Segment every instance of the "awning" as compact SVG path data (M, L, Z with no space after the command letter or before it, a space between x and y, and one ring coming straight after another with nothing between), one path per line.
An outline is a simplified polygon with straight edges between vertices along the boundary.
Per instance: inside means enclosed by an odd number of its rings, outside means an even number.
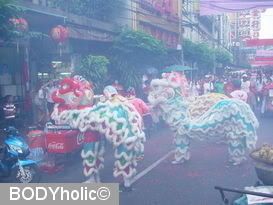
M271 0L200 0L200 15L219 15L225 13L233 13L245 10L249 10L257 8L269 8L273 7L273 1Z

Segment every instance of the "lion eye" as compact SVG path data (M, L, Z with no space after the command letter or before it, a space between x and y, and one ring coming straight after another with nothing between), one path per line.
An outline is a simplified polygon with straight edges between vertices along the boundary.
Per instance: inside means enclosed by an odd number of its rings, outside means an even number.
M68 88L68 84L67 86L66 84L62 86L62 90L63 88L64 90Z

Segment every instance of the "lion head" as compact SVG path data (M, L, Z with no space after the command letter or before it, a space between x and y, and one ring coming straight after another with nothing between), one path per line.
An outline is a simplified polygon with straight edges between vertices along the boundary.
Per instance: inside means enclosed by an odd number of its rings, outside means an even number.
M153 105L151 106L156 106L162 103L164 103L178 95L181 96L180 83L175 80L168 75L169 76L163 76L163 78L161 79L155 79L151 81L150 90L148 98L149 102Z
M94 94L92 88L92 84L83 78L79 76L75 76L71 78L66 78L60 81L59 85L59 89L53 93L52 98L55 103L60 105L62 106L66 106L72 109L78 108L82 106L90 106L93 104L93 100Z

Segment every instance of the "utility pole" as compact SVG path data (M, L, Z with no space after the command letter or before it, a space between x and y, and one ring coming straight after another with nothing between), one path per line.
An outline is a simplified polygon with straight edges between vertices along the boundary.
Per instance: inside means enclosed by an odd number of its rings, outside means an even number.
M182 46L183 40L183 34L182 19L182 9L183 5L182 1L179 0L178 3L178 7L179 13L178 11L179 17L179 39L178 37L179 41L177 46L177 50L180 51L181 63L182 67L184 64L184 59L183 44Z
M236 41L235 46L236 50L235 55L236 53L236 64L237 66L240 65L240 39L239 24L239 13L236 13Z
M134 12L131 12L132 18L132 26L131 24L132 29L136 31L137 29L137 13L138 5L136 1L130 0L130 4L131 10Z
M215 35L215 31L217 31L215 28L215 19L212 19L212 31L213 45L213 71L212 71L215 76L216 72L216 61L215 46L215 41L214 37Z

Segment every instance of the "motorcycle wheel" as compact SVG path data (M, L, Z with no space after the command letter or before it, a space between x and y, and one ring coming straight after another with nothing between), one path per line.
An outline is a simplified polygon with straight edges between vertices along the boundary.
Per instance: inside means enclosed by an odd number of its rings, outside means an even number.
M40 180L41 176L38 169L37 165L33 165L29 166L25 166L23 167L25 174L25 176L24 177L19 168L15 170L14 177L14 182L17 183L38 183Z

